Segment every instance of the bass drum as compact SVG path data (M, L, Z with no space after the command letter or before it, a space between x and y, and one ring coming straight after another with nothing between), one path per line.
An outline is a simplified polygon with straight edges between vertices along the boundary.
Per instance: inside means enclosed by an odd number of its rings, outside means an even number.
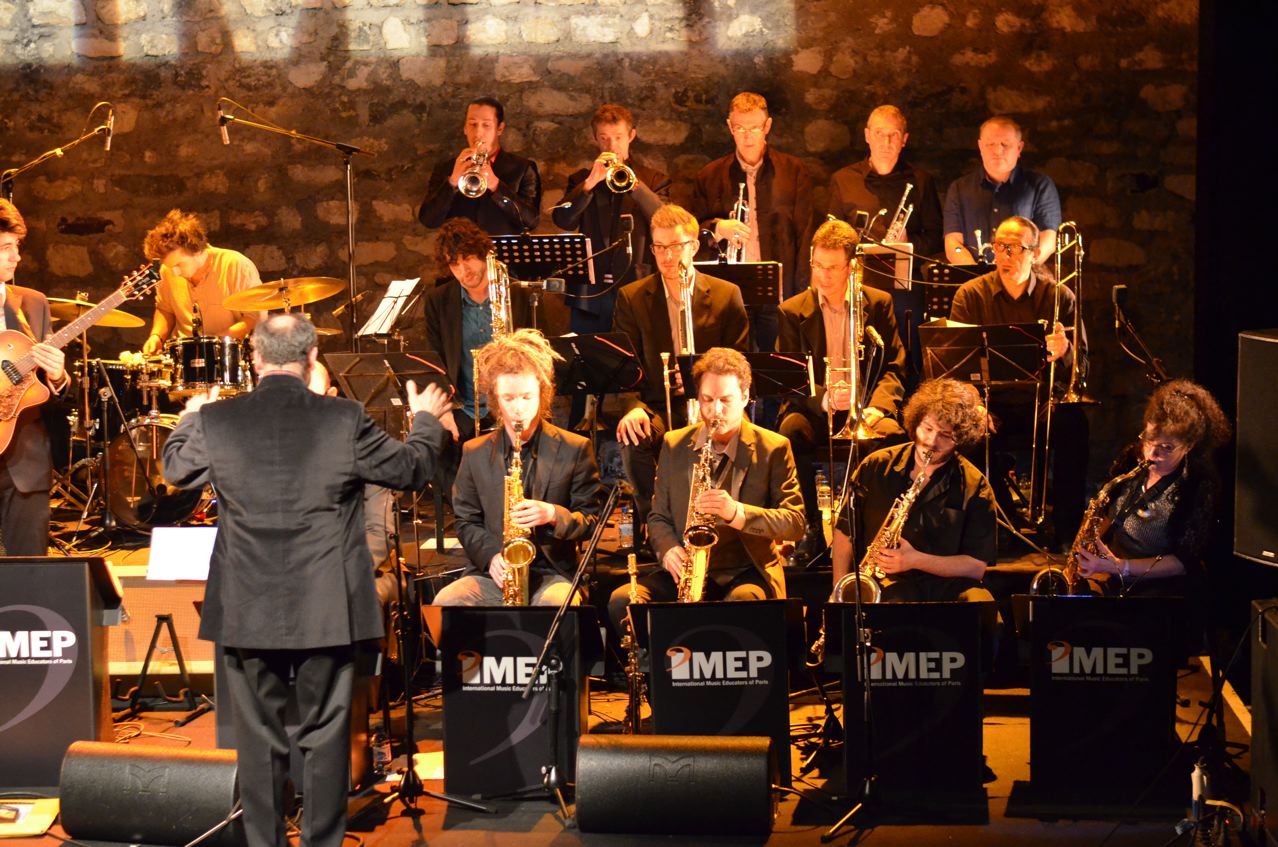
M109 449L109 469L106 482L111 511L121 524L138 529L179 524L195 518L202 521L207 517L213 503L212 489L184 490L171 487L163 480L161 458L164 445L177 423L177 416L162 415L136 419L129 423L127 433L121 433L111 441Z

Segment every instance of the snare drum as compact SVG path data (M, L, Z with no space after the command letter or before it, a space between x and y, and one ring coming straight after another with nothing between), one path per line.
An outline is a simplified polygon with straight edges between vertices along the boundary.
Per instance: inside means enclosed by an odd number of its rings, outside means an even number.
M109 471L107 478L111 511L122 524L134 528L178 524L193 518L207 516L213 501L212 489L183 490L170 487L163 478L161 456L165 442L176 426L178 418L173 415L160 415L135 419L128 424L128 431L134 438L123 432L112 440L109 447Z
M204 392L216 386L223 395L252 390L251 364L243 342L229 337L195 337L172 340L166 344L166 353L172 361L172 387L169 394L179 396Z

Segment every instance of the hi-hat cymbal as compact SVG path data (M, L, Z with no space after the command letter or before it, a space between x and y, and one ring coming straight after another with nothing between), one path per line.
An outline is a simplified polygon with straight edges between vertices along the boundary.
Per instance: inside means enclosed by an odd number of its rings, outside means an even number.
M95 307L97 304L71 299L48 297L50 312L53 318L69 321L74 320ZM117 309L106 312L94 325L102 327L133 328L145 326L145 321L141 318Z
M230 295L221 302L225 308L237 311L261 311L303 305L322 300L339 292L346 286L346 281L330 277L304 277L267 282Z

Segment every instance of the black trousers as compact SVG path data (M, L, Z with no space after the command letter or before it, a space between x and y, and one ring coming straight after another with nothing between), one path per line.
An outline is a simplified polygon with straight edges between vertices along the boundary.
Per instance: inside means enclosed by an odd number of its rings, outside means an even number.
M771 590L763 574L754 566L743 568L729 580L721 584L715 579L713 570L707 576L704 599L708 601L730 601L735 602L770 599ZM664 602L673 602L678 599L678 588L673 577L662 568L637 580L637 603ZM623 633L622 622L629 604L629 584L628 581L613 591L608 602L608 615L617 633Z
M621 445L620 449L625 476L635 492L635 525L646 531L647 518L651 510L655 489L655 481L658 458L664 436L667 430L663 415L655 414L650 417L650 434L636 445Z
M0 462L0 543L6 556L44 556L48 555L50 508L50 492L46 490L23 493L15 487L7 466Z
M227 692L233 701L239 782L247 847L287 847L284 816L288 808L284 794L288 774L290 743L284 723L289 697L295 698L299 720L296 743L303 757L304 805L301 847L342 847L347 824L347 795L350 782L350 712L355 666L354 645L302 650L264 650L226 647L221 653Z

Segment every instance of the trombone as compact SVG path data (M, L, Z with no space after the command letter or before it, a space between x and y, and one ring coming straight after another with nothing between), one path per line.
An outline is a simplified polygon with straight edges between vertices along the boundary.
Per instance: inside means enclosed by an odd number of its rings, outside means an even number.
M845 367L829 368L830 359L826 356L827 412L828 433L831 440L871 440L881 437L864 427L863 419L864 403L877 379L883 362L883 340L876 330L866 322L862 286L863 270L858 246L858 253L852 260L848 283L849 313ZM846 387L850 398L848 413L843 426L838 432L834 431L835 408L829 393L835 386ZM832 374L847 373L846 380L835 380ZM873 349L866 357L866 338ZM861 365L863 357L867 365L863 371Z
M666 423L668 429L673 429L671 390L673 381L672 376L671 360L676 356L696 356L692 304L692 293L695 280L695 274L691 266L685 262L680 262L680 298L682 318L681 331L683 345L673 354L661 353L666 406ZM683 388L686 399L687 425L692 425L700 422L699 407L695 394L686 384ZM677 360L673 367L678 367Z

